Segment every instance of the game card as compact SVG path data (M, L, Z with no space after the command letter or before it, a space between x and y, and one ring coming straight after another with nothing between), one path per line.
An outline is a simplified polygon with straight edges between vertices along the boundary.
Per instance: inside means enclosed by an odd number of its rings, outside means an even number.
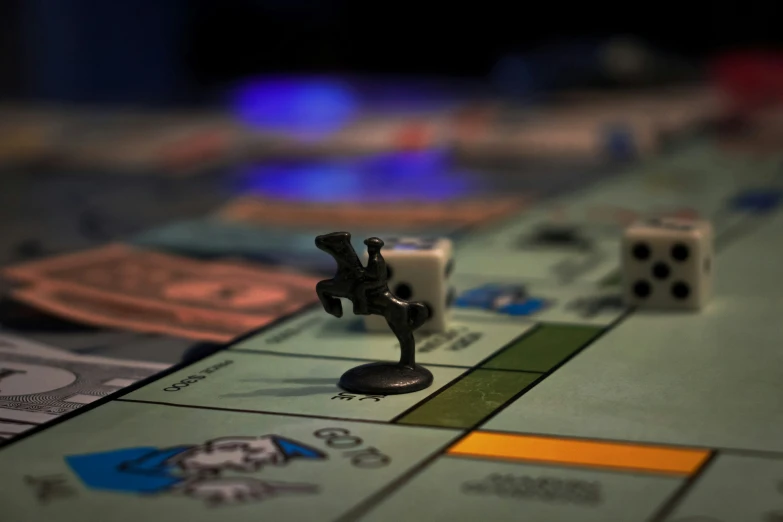
M120 360L80 355L32 341L0 331L0 440L11 438L33 427L46 422L165 369L169 365L136 361Z

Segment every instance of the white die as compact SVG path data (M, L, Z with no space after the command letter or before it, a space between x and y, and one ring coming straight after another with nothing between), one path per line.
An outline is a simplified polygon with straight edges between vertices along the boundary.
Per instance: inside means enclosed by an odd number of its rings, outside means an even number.
M698 309L704 307L710 298L714 268L713 230L709 221L668 218L653 218L633 224L625 230L622 242L622 261L624 296L627 303L632 306L668 309Z
M452 242L445 238L383 238L384 244L381 253L387 265L388 277L388 287L394 295L404 300L424 302L430 309L430 318L416 331L429 332L444 332L448 326L450 318L450 309L455 296L454 289L449 286L449 278L454 266ZM386 319L375 315L364 316L364 323L367 330L373 332L390 332ZM366 250L363 257L366 263L368 256Z

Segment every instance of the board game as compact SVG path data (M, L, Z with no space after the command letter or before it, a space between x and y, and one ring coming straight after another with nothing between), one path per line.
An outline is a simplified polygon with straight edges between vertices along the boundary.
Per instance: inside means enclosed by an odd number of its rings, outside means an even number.
M776 206L783 186L782 158L726 152L713 138L701 135L683 141L654 157L613 168L597 179L583 169L585 179L523 205L489 223L461 228L454 238L456 264L451 279L457 295L451 324L444 333L416 334L417 361L433 372L435 382L428 389L404 395L356 395L336 386L340 375L358 363L397 359L399 348L392 333L366 333L359 317L331 318L310 296L281 307L281 317L222 346L149 377L138 369L115 376L129 386L96 400L84 398L90 391L76 390L86 405L8 441L0 449L0 520L136 521L174 517L190 520L328 520L332 521L461 520L736 522L783 520L783 407L781 401L783 327L780 322L783 215ZM631 310L617 299L620 231L636 215L684 215L708 218L716 229L716 290L709 307L697 313ZM542 240L541 229L554 221L579 225L579 240ZM205 338L220 344L232 333L213 330L204 318ZM129 242L140 248L156 248L160 231ZM231 269L254 282L252 269L238 262ZM0 370L12 397L15 369ZM200 288L196 299L217 299L213 288ZM109 262L125 245L101 251ZM373 223L366 233L396 231ZM354 230L357 251L365 234ZM251 312L256 301L237 304Z

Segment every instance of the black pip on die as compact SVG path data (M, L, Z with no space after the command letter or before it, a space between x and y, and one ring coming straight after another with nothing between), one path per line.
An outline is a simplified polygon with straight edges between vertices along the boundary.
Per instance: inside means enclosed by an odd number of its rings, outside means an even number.
M452 242L446 238L402 238L384 238L384 258L386 262L388 275L388 288L394 295L404 300L424 302L429 307L430 317L419 329L423 332L442 332L447 329L450 318L450 309L456 293L448 282L454 266ZM365 328L371 332L388 332L389 328L382 316L364 316ZM365 262L367 258L366 251L364 256Z
M632 224L624 232L622 243L622 261L624 296L627 303L632 306L666 309L700 309L706 305L711 296L714 267L713 229L709 221L668 218L652 218Z

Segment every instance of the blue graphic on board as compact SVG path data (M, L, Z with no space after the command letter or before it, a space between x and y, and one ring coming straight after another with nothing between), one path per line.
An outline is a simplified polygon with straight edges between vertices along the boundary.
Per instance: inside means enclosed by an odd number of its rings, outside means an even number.
M753 189L740 193L734 197L731 203L734 210L760 214L771 212L778 208L783 200L783 190L779 189Z
M274 435L256 437L227 437L212 440L200 445L184 445L167 448L135 447L102 452L67 456L64 460L88 489L136 494L183 494L216 505L252 500L259 501L284 494L318 492L318 486L310 484L274 482L263 481L253 477L240 476L224 477L225 472L253 473L270 466L286 466L293 460L318 461L328 458L323 452L297 441Z
M488 284L462 293L455 301L455 307L488 310L512 316L529 316L540 312L551 306L551 301L540 298L528 296L525 288L520 285Z

